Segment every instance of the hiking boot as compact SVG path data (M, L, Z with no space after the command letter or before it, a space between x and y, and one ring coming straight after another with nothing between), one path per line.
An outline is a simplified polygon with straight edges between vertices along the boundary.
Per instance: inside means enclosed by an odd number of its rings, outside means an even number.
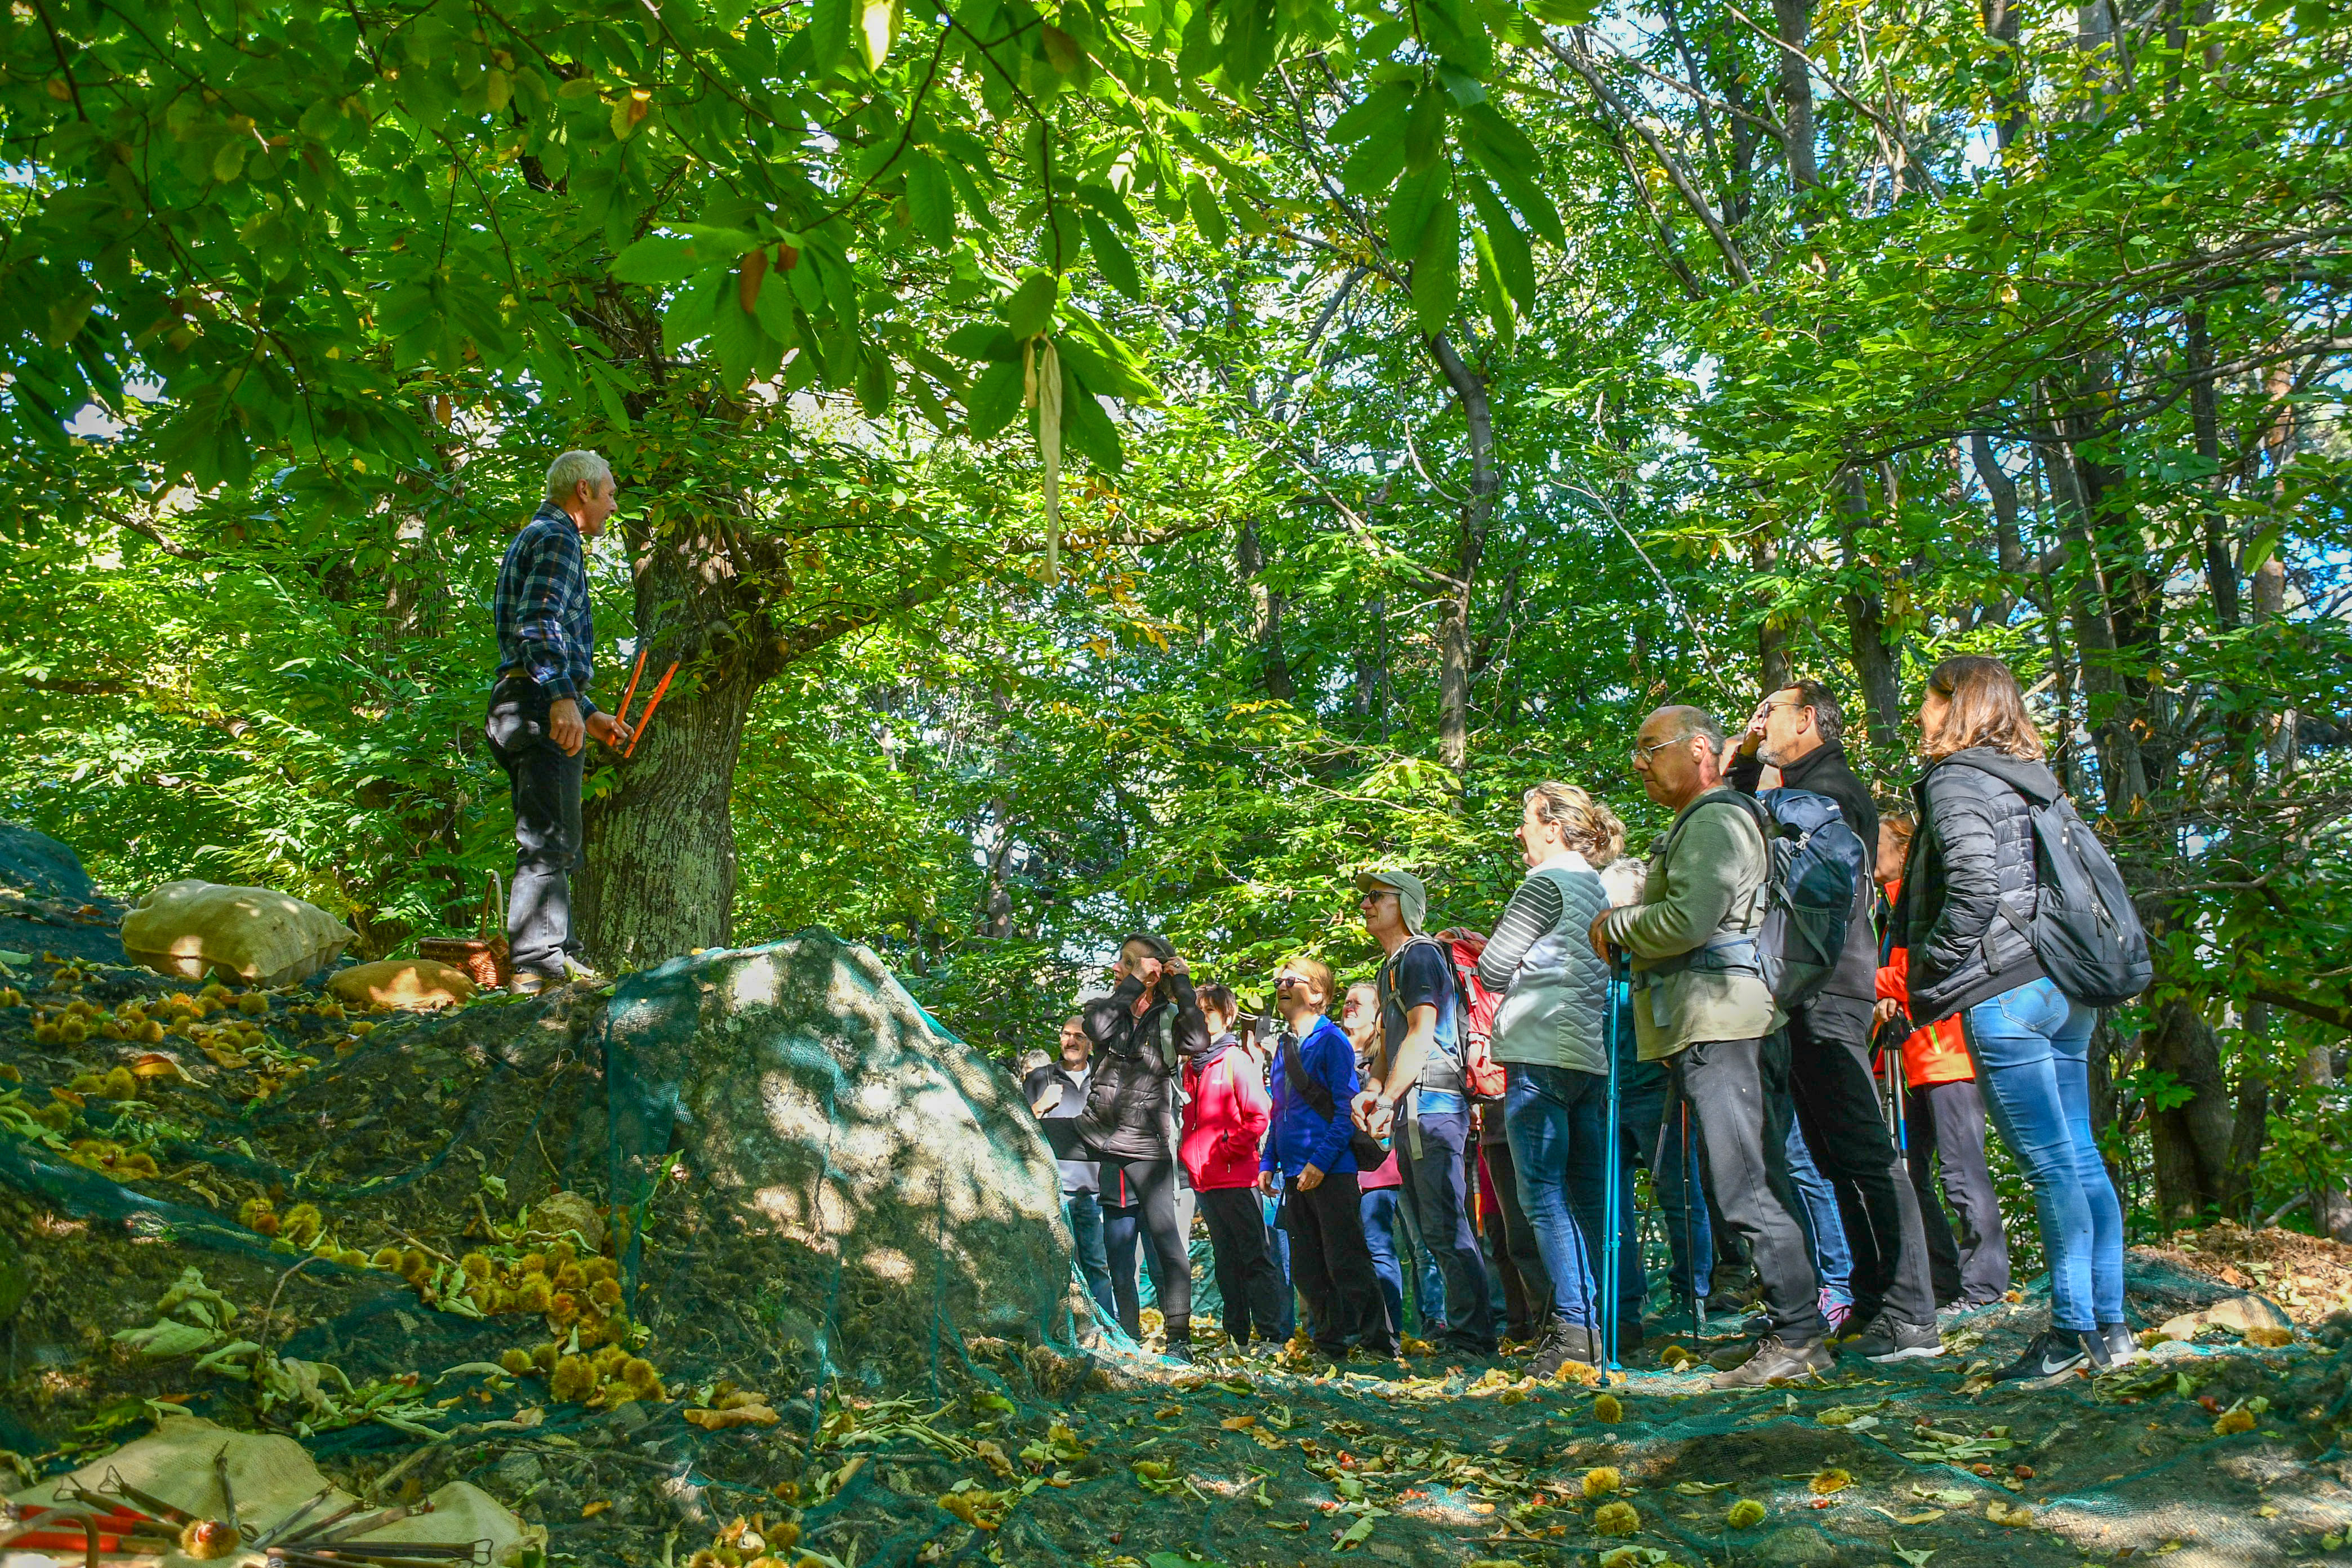
M2099 1324L2097 1336L2106 1347L2112 1365L2122 1366L2147 1360L2147 1356L2136 1336L2125 1323Z
M1896 1320L1889 1310L1882 1310L1861 1332L1847 1342L1846 1347L1872 1362L1884 1364L1906 1360L1930 1358L1943 1354L1944 1347L1935 1324L1918 1325Z
M527 996L537 995L547 990L572 984L602 984L604 977L569 955L560 955L562 967L560 972L520 969L514 972L508 987L511 994Z
M1527 1371L1538 1381L1548 1381L1557 1376L1566 1363L1572 1361L1599 1366L1602 1360L1602 1348L1589 1325L1570 1323L1563 1319L1553 1318L1538 1342Z
M1711 1381L1713 1389L1752 1388L1812 1377L1835 1366L1834 1353L1821 1341L1792 1342L1773 1332L1759 1340L1752 1353L1736 1366L1718 1372Z
M1192 1344L1189 1337L1179 1338L1171 1337L1166 1341L1162 1353L1166 1359L1188 1366L1195 1362Z
M2052 1327L2036 1335L2020 1359L1992 1374L1994 1382L2053 1379L2083 1368L2095 1373L2107 1370L2114 1364L2105 1341L2095 1332L2087 1333Z

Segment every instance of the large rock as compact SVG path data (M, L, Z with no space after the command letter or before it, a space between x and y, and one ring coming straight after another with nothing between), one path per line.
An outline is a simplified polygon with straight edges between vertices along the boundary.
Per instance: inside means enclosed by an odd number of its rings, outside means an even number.
M697 1274L715 1266L758 1293L772 1323L833 1368L873 1371L959 1354L959 1337L1069 1342L1072 1317L1071 1241L1062 1216L1058 1167L1014 1084L969 1047L941 1037L871 951L812 931L766 947L708 952L625 979L609 1005L607 1068L616 1145L629 1151L617 1195L626 1203L652 1192L671 1150L684 1164L670 1176L698 1189ZM662 1248L655 1247L646 1272L662 1292Z
M976 1385L1058 1397L1085 1369L1075 1354L1089 1319L1071 1279L1071 1243L1060 1213L1058 1168L1011 1079L932 1027L874 954L819 931L761 948L707 952L603 987L570 986L433 1013L381 1015L362 1038L305 996L278 998L260 1019L318 1060L212 1140L180 1146L173 1171L131 1189L32 1140L0 1138L0 1232L23 1247L23 1268L0 1267L0 1301L26 1287L5 1333L23 1367L81 1367L96 1336L152 1325L157 1301L189 1264L244 1311L277 1299L295 1319L270 1338L273 1353L336 1368L357 1383L493 1361L592 1329L606 1338L622 1306L667 1387L688 1391L725 1379L768 1394L785 1422L774 1442L807 1442L813 1386L951 1397ZM348 1259L413 1247L455 1257L480 1248L509 1277L464 1311L420 1249L395 1268L310 1258L298 1279L289 1237L256 1232L262 1184L296 1184L320 1237ZM195 1126L262 1068L185 1051L189 1077L149 1080L142 1101ZM614 1255L618 1276L526 1304L516 1286L525 1254L555 1260L557 1236ZM114 1359L89 1373L109 1399L186 1388L186 1366ZM79 1064L30 1049L29 1009L0 1009L0 1057L22 1042L28 1098L64 1082ZM125 970L91 977L83 995L110 1005L181 987ZM46 1452L76 1405L18 1442L0 1388L0 1443ZM553 1384L531 1374L510 1397L546 1403ZM163 1226L173 1247L144 1245Z
M0 886L27 898L80 903L92 898L93 884L72 848L48 836L16 824L0 822Z

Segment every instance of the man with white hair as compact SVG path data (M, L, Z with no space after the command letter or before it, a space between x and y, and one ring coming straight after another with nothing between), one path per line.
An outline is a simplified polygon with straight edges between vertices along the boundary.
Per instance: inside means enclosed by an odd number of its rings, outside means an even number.
M592 702L593 626L584 552L616 510L615 485L607 459L591 450L562 453L549 468L545 500L510 543L501 563L492 606L501 661L484 727L493 753L509 777L518 852L509 896L508 930L513 991L529 995L591 973L574 957L577 942L571 927L569 877L582 858L581 797L585 739L621 748L630 738L629 729Z

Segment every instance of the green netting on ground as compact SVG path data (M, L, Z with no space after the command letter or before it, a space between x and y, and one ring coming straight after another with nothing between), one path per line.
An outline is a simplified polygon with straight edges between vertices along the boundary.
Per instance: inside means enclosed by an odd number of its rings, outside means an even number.
M625 1323L670 1387L728 1380L795 1404L813 1432L820 1387L949 1395L970 1382L1011 1385L971 1352L976 1339L1075 1355L1078 1328L1053 1160L1004 1075L930 1023L869 952L813 931L763 949L708 952L625 979L609 994L478 1005L449 1016L378 1016L362 1038L314 991L289 991L256 1016L227 1008L156 1045L98 1037L47 1053L25 1037L76 998L102 1016L195 988L121 969L23 966L28 1007L0 1011L0 1037L19 1047L18 1136L0 1138L0 1182L47 1211L199 1264L212 1285L250 1307L274 1295L302 1319L276 1348L362 1380L437 1370L549 1342L588 1352ZM519 1263L562 1242L616 1265L619 1301L607 1312L583 1289L553 1316L503 1299ZM173 1058L186 1076L148 1079L133 1101L86 1092L68 1126L29 1126L20 1113L58 1104L46 1091L143 1055ZM386 1248L432 1262L425 1274L335 1260ZM496 1397L491 1412L548 1398L545 1383L528 1376ZM404 1442L409 1435L372 1423L330 1443ZM314 1205L327 1250L299 1224L283 1228L299 1205ZM281 1228L276 1239L254 1227L261 1197ZM470 1285L451 1264L471 1257L488 1275ZM138 1180L126 1163L143 1152L160 1174Z
M1435 1357L1339 1368L1220 1357L1186 1370L1122 1349L1085 1353L1054 1163L1008 1077L930 1026L868 953L813 932L771 947L695 955L592 994L483 1004L441 1018L342 1018L304 989L146 1041L37 1042L32 1028L77 997L103 1011L192 988L123 970L17 965L27 1006L0 1009L0 1047L24 1080L0 1090L0 1317L7 1317L0 1442L52 1467L137 1432L150 1398L172 1394L229 1424L293 1430L341 1479L472 1480L554 1531L553 1549L585 1563L688 1567L737 1515L791 1524L820 1568L929 1563L1298 1564L1346 1553L1407 1564L1579 1563L1632 1546L1619 1568L1755 1562L1947 1568L2063 1568L2092 1553L2175 1552L2179 1568L2302 1563L2352 1521L2338 1432L2352 1406L2352 1365L2306 1338L2276 1351L2186 1344L2126 1377L2037 1391L1982 1384L2047 1311L2039 1295L1955 1322L1945 1360L1882 1369L1850 1358L1822 1384L1735 1394L1707 1393L1705 1367L1668 1371L1654 1336L1601 1411L1593 1389ZM584 1399L483 1365L588 1327L538 1312L452 1310L460 1269L353 1267L292 1246L285 1232L308 1203L338 1250L492 1258L499 1279L564 1236L585 1257L605 1257L660 1397L624 1398L606 1377ZM159 1302L191 1265L238 1310L222 1336L264 1339L281 1367L338 1368L326 1407L258 1401L247 1356L199 1373L194 1358L139 1359L109 1336L157 1321ZM2132 1312L2148 1322L2224 1293L2202 1275L2134 1266ZM70 1086L152 1053L181 1064L123 1102ZM764 1395L773 1425L699 1426L727 1382ZM1633 1507L1633 1535L1597 1534L1612 1500ZM2217 1435L2218 1415L2261 1400L2252 1430ZM52 1085L84 1103L58 1128ZM1602 1468L1622 1490L1586 1495ZM256 1228L267 1196L280 1237ZM1643 1205L1654 1262L1665 1251Z

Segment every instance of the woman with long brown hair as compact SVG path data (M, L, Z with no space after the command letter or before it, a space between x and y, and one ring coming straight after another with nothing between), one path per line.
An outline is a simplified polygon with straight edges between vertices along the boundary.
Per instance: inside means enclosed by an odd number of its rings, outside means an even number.
M1927 767L1914 787L1918 822L1895 921L1896 941L1909 951L1909 1016L1923 1027L1956 1014L1995 1127L2032 1184L2051 1275L2052 1323L1998 1379L2051 1378L2086 1366L2098 1371L2138 1353L2123 1317L2123 1214L2091 1129L2087 1048L2096 1012L2065 995L2045 973L2032 938L2038 880L2032 805L2058 801L2064 793L2043 763L2043 744L2012 671L1995 658L1963 656L1942 660L1930 674L1918 714Z

